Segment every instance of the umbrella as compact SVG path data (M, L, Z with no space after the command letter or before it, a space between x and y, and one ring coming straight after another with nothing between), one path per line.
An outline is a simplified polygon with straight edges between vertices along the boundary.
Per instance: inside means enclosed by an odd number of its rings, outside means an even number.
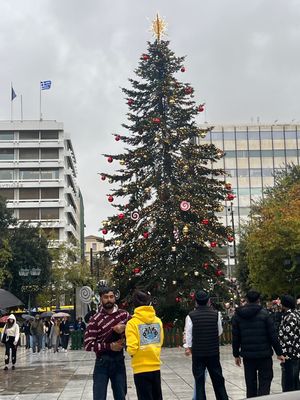
M6 323L8 319L9 316L7 315L4 316L0 318L0 323Z
M26 320L34 320L35 319L34 316L33 316L26 314L22 314L22 318Z
M46 311L48 312L44 312L40 314L40 316L41 318L52 317L54 313L50 311Z
M70 317L70 314L63 312L59 312L54 314L51 316L54 318L58 317L56 318Z
M20 305L23 305L22 301L15 296L11 293L10 292L3 289L0 289L0 308L4 308L3 309Z

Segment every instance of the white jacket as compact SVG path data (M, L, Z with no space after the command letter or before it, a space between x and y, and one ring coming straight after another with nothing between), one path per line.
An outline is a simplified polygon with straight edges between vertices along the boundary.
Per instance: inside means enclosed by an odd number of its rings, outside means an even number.
M14 345L18 345L16 344L18 343L20 334L19 325L17 324L15 316L12 314L7 318L9 319L13 319L14 321L14 322L11 328L8 328L6 323L5 325L2 332L1 341L4 334L5 332L7 336L8 337L14 337Z

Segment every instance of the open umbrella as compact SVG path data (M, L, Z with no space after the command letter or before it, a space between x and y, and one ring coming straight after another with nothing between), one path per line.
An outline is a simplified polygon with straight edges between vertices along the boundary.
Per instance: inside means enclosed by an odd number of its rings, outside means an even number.
M34 316L32 316L28 314L22 314L22 318L25 320L34 320L35 319Z
M14 295L8 291L4 290L5 289L0 289L0 308L3 309L4 309L16 306L23 305L22 301L19 299Z
M53 318L57 318L70 317L70 314L63 312L59 312L52 315Z
M7 315L3 316L0 318L0 323L6 323L8 319L9 316Z
M47 311L40 314L40 316L41 318L52 317L54 313L51 311Z

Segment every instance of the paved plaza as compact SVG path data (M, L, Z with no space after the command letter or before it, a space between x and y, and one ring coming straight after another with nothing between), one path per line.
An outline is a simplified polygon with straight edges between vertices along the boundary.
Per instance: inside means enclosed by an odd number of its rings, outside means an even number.
M23 348L18 348L18 359L15 370L4 371L4 349L1 345L0 354L1 358L0 365L0 400L92 400L92 375L94 363L94 354L78 350L65 353L61 352L54 354L51 350L35 354ZM191 360L185 356L182 347L173 349L162 349L162 381L164 400L181 400L192 399L193 387L193 379L191 371ZM232 358L230 346L222 346L221 351L221 358L227 389L230 399L238 400L245 398L245 386L243 376L243 369L235 366ZM130 364L130 360L126 357L128 376L128 400L136 400L136 396ZM272 384L272 393L281 392L279 363L274 357L274 367L275 377ZM215 399L209 378L207 384L207 400ZM109 391L108 400L113 399L110 389Z

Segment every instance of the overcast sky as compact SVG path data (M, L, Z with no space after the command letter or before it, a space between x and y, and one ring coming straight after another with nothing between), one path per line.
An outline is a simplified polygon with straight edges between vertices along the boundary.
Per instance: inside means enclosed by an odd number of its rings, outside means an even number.
M105 0L0 0L0 120L10 119L10 84L11 80L18 96L14 101L15 120L20 118L20 95L23 95L24 119L39 119L39 81L51 79L53 83L51 90L43 92L43 119L53 119L64 123L65 130L71 134L78 163L78 180L84 198L85 210L86 234L97 234L101 221L115 210L108 204L106 196L110 185L99 180L98 172L103 171L111 172L114 165L109 164L100 154L122 152L122 144L115 142L110 133L122 133L121 124L125 119L127 108L120 87L128 86L127 79L134 76L133 71L137 65L141 54L147 50L146 40L151 40L150 23L157 11L168 20L168 38L171 42L171 47L178 56L186 55L186 73L179 77L194 86L196 99L207 104L206 115L199 116L199 124L206 119L210 123L249 123L259 117L261 122L299 122L300 64L300 0Z

